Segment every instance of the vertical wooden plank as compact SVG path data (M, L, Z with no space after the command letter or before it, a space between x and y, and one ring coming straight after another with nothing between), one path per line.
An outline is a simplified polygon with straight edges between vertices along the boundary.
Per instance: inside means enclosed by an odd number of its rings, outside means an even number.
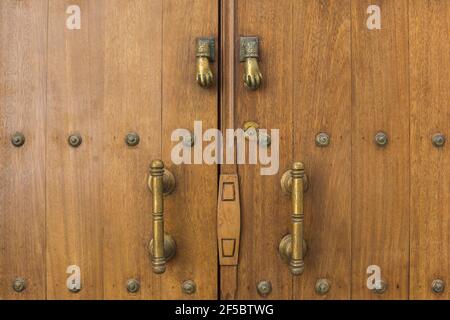
M163 0L163 63L162 94L162 157L167 167L174 175L177 181L177 187L174 193L165 198L165 206L166 232L172 235L177 243L177 254L168 264L166 273L161 275L162 297L173 299L213 299L217 297L217 226L216 222L218 174L218 165L173 165L170 158L172 146L171 137L172 131L178 128L184 128L194 131L194 120L202 121L203 132L208 129L218 127L217 83L211 89L203 89L195 81L195 42L196 37L213 36L218 42L218 1L204 0L194 0L187 2L183 0ZM190 279L196 282L197 292L192 295L181 294L180 286L183 281ZM217 80L217 60L213 65L213 72ZM201 143L202 137L198 136L195 143Z
M352 275L352 299L408 299L409 235L409 125L408 118L409 114L408 27L408 3L404 0L386 0L380 1L352 0L352 86L353 90L352 113ZM374 264L381 268L381 278L388 283L388 290L383 294L376 294L367 288L367 267ZM368 17L367 10L370 5L378 5L381 9L381 29L369 30L366 24ZM389 141L385 147L378 146L373 140L378 130L387 133Z
M157 299L168 297L173 293L161 292L161 283L167 275L153 276L149 251L149 242L151 238L151 194L148 187L149 167L152 160L161 158L161 118L162 0L138 0L134 1L108 0L101 3L105 15L104 80L104 94L103 117L105 128L103 138L104 154L102 158L104 173L103 183L104 218L104 242L103 257L105 262L103 275L105 299ZM126 146L125 137L128 132L136 132L140 137L140 143L134 147ZM126 284L128 279L137 279L142 287L137 294L131 294L127 291Z
M410 21L410 65L411 79L410 83L411 97L411 219L410 223L411 233L411 264L410 295L411 299L449 299L448 289L441 295L432 293L431 286L434 279L443 279L449 286L449 250L450 178L449 174L450 160L448 143L442 148L435 148L431 142L431 137L438 132L450 137L450 115L449 111L450 91L450 46L449 42L450 26L450 5L449 1L429 0L425 1L411 0L409 13Z
M294 161L303 161L310 180L310 188L305 195L305 236L308 246L304 274L294 278L294 299L349 299L351 288L351 126L351 84L350 1L337 0L315 1L295 1L294 11L294 26L292 34L294 41L293 51L294 99ZM331 286L329 294L321 296L314 291L317 279L327 279ZM330 136L330 144L326 147L318 147L315 143L316 135L323 132Z
M45 289L45 119L46 101L45 97L47 54L47 8L48 4L46 0L32 0L22 1L6 0L0 2L0 180L0 299L42 299L46 298ZM20 148L14 148L9 140L15 132L21 132L25 135L26 143ZM27 289L21 293L17 293L11 288L15 277L23 277L27 283Z
M48 88L46 173L47 225L47 293L49 299L98 299L103 298L102 258L103 238L102 198L101 194L103 174L102 161L102 129L101 112L103 107L102 50L102 42L89 34L91 30L99 30L102 19L94 9L95 5L87 0L78 1L50 1L49 16ZM75 294L67 290L66 283L67 276L66 270L69 265L78 265L81 269L82 291ZM67 30L66 25L66 10L69 5L78 5L81 9L81 30ZM77 149L68 145L68 136L73 133L79 133L84 141Z
M288 267L283 263L278 254L278 245L283 236L290 232L290 200L281 193L280 180L283 173L294 160L293 148L292 123L293 102L292 100L293 84L292 61L293 57L292 30L293 1L251 0L244 1L240 0L237 4L237 36L258 36L260 40L260 67L263 77L262 87L255 91L248 91L242 80L243 71L242 66L236 66L236 128L242 128L245 121L256 121L263 128L280 130L279 134L281 138L279 142L280 161L278 174L270 176L261 176L260 171L261 165L239 165L239 169L241 197L241 245L238 272L238 299L261 299L257 292L257 283L262 280L270 281L272 285L272 293L267 297L274 299L292 299L292 279Z

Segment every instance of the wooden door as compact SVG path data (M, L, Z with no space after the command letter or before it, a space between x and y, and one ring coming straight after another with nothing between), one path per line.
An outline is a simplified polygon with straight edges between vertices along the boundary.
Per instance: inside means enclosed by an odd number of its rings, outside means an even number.
M1 170L0 217L1 238L0 277L0 298L5 299L33 298L38 299L213 299L217 297L216 219L217 165L176 166L171 161L171 132L179 127L193 130L194 120L202 120L204 130L217 127L217 86L204 90L195 81L195 38L203 36L218 38L218 2L207 0L184 1L180 0L109 0L87 1L7 0L0 3ZM165 198L165 230L177 242L177 252L162 275L153 274L149 252L149 241L152 237L151 194L148 187L149 167L153 159L162 159L175 177L177 185L175 191ZM81 291L73 293L67 289L67 267L77 265L81 273ZM22 147L14 147L9 140L15 132L22 132L26 140ZM132 147L125 144L125 136L133 131L141 137L139 144ZM26 289L20 292L13 291L12 284L16 277L25 279ZM187 280L193 280L197 290L192 294L183 293L181 286ZM140 290L135 293L127 292L127 282L131 278L140 282ZM68 137L74 134L81 135L82 141L78 147L69 146ZM69 28L73 14L81 16L81 27Z
M247 121L258 122L260 128L280 130L280 170L275 176L260 175L261 165L242 165L238 167L241 195L241 241L238 266L234 269L235 288L221 287L221 298L265 299L438 299L449 298L447 293L432 292L437 279L448 283L448 181L446 146L437 147L432 144L432 135L439 134L448 135L448 44L450 3L437 0L316 0L271 1L267 0L233 0L234 14L227 29L237 47L241 36L259 36L259 66L263 75L263 85L256 91L247 90L242 81L244 68L236 52L233 78L234 92L227 93L234 98L235 118L234 126L242 128ZM283 236L291 232L291 198L283 194L280 183L283 174L296 160L304 163L310 184L309 189L304 195L304 234L308 247L305 259L305 270L302 275L292 276L287 265L281 260L278 245ZM264 295L257 289L262 280L271 283L271 293ZM368 288L368 280L377 269L377 288ZM316 286L325 281L328 287L325 293L317 290ZM324 145L316 142L320 135L326 139ZM222 266L229 278L228 267ZM388 143L383 144L383 133Z
M0 299L433 299L448 299L449 265L449 182L448 161L450 58L448 54L450 2L440 0L124 0L0 0ZM246 151L246 163L176 164L172 159L174 129L194 130L194 121L202 121L202 129L238 129L259 128L259 151L256 164L250 164L250 151ZM161 159L176 179L175 191L164 198L165 232L175 239L178 251L163 274L153 274L148 242L152 239L152 195L148 188L149 166L153 159ZM280 258L279 243L301 219L281 186L282 177L298 161L303 162L310 186L303 196L304 211L305 269L301 275L292 275L289 265ZM202 89L196 82L196 37L215 37L214 86ZM258 37L259 54L256 60L263 77L261 86L251 91L242 80L255 50L245 55L244 37ZM261 152L269 152L279 160L273 173L262 175ZM79 266L82 288L75 292L68 290L67 280ZM192 151L203 152L209 142L202 133L196 134ZM138 145L126 144L126 136L131 133L139 135ZM196 284L192 293L182 289L187 280ZM129 280L139 282L139 290L129 292ZM265 128L273 141L260 138Z

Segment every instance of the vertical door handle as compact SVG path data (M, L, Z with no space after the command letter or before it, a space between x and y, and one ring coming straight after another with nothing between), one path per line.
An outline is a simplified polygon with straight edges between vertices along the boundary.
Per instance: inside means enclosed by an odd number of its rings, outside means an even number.
M166 269L166 262L170 260L175 255L176 249L176 244L173 238L164 232L164 196L172 193L175 187L175 179L173 175L170 171L164 169L164 163L160 160L155 160L151 162L149 182L148 182L150 190L153 194L152 209L153 237L150 243L150 253L152 260L152 268L154 273L159 274L164 273Z
M240 62L244 62L244 74L243 79L245 86L251 90L256 90L261 87L262 79L262 75L260 71L258 63L259 57L259 41L258 37L240 37Z
M307 249L304 237L304 220L303 197L304 192L306 192L308 187L308 180L304 168L304 164L301 162L295 162L292 167L292 169L285 172L281 180L282 189L285 193L290 194L292 203L292 216L291 214L292 229L291 234L286 235L281 241L279 245L279 253L283 260L288 263L292 274L295 275L301 275L305 269L304 258Z
M212 86L214 78L210 65L210 62L214 62L215 48L215 42L214 38L197 38L196 55L196 80L199 85L203 88L208 88Z

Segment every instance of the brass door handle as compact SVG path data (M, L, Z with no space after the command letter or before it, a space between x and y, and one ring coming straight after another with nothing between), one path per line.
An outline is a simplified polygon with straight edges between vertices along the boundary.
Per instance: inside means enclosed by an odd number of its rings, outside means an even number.
M260 71L258 63L259 57L259 41L258 37L241 37L240 42L240 61L244 63L244 72L243 79L245 86L251 90L256 90L261 87L262 79L262 75Z
M164 273L166 269L166 262L170 260L175 255L176 249L176 244L173 238L164 232L164 196L172 193L175 188L175 179L172 173L164 168L164 163L160 160L153 160L150 167L149 188L153 195L152 208L153 236L149 246L152 260L152 268L154 273L159 274Z
M292 169L284 173L281 180L281 184L283 192L291 195L292 207L292 233L284 236L279 245L279 253L283 260L289 264L292 275L301 275L305 269L304 258L307 249L306 242L304 239L304 223L303 194L307 191L308 185L308 180L304 168L304 164L301 162L295 162L292 167Z
M196 55L196 80L199 85L204 88L208 88L212 86L214 79L214 77L210 66L210 62L214 62L215 44L214 38L197 38Z

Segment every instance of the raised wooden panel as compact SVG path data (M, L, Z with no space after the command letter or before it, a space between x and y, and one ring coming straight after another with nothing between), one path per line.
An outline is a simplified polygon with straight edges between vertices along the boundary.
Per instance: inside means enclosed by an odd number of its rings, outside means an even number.
M450 1L431 0L427 1L411 0L409 4L409 30L411 78L410 82L411 102L411 204L410 238L411 244L410 299L449 299L448 289L441 295L431 292L431 285L434 279L443 279L449 286L449 242L450 226L449 222L450 208L450 154L448 143L442 148L435 148L431 142L431 137L437 133L445 134L448 140L450 136L450 115L449 111L450 91L450 45L449 41L450 27Z
M308 246L304 274L294 278L293 299L349 299L351 288L351 195L351 65L350 22L350 0L311 1L294 1L292 36L294 40L292 58L294 119L293 123L294 141L294 161L304 161L311 187L305 194L305 236ZM322 297L315 292L316 280L325 278L330 282L330 292ZM320 147L315 144L316 134L327 133L331 139L328 147Z
M408 33L408 2L403 0L368 1L352 0L352 192L352 299L408 299L409 263L409 169L410 155L409 151ZM381 277L389 286L384 294L376 294L367 288L367 268L372 265L381 267ZM369 16L366 9L371 5L378 5L381 10L381 29L369 30L366 23ZM375 134L380 131L385 132L388 136L389 143L383 147L378 146L374 141Z
M45 100L47 53L47 1L43 0L23 1L5 0L0 2L0 299L45 299L45 191L45 126L46 98ZM27 284L26 290L18 294L11 288L15 277L23 277ZM14 147L10 141L12 135L17 132L22 132L25 136L25 144L19 148Z

